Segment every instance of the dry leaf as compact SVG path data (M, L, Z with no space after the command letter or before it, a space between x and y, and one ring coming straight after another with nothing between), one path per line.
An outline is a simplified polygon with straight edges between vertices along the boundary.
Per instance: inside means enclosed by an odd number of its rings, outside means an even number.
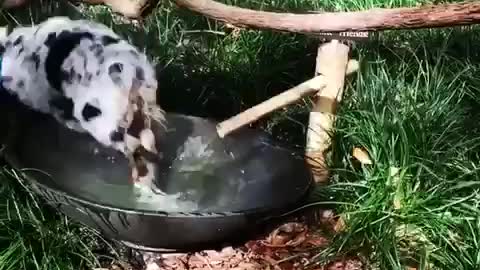
M322 247L326 246L329 242L329 240L323 236L316 234L311 234L313 235L308 235L307 238L306 243L314 247Z
M225 22L224 27L227 29L231 31L231 35L235 38L238 38L243 28L227 23L226 24Z
M272 247L294 247L299 245L305 241L306 237L307 230L305 225L300 223L293 222L287 223L282 225L273 231L267 238L263 243L265 246Z
M299 270L304 268L316 253L312 247L324 247L329 244L328 239L323 236L321 232L311 229L305 224L294 218L298 222L289 222L281 225L276 228L264 239L260 239L248 241L243 247L226 247L221 250L205 250L197 252L188 253L166 254L157 254L145 252L141 252L146 264L156 270L222 270L226 269L245 270L264 270L268 269L277 270ZM327 211L323 217L331 220L334 215L332 211Z
M342 259L333 262L329 264L326 268L328 270L362 270L363 268L363 264L360 260L354 259Z
M343 232L345 230L346 226L345 220L343 216L340 216L337 221L334 227L334 231L338 233L341 232Z
M356 159L362 164L365 165L369 165L373 164L373 163L370 158L368 153L365 149L356 147L352 149L354 150L353 151L352 156Z

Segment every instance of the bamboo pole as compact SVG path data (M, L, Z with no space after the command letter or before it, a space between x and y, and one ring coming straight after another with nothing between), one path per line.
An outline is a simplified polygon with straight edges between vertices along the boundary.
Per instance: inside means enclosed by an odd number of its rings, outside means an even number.
M343 94L344 82L347 69L349 50L348 46L339 42L338 40L332 40L331 42L325 43L319 46L317 54L315 76L323 75L327 80L327 86L317 94L315 104L309 116L309 123L307 135L305 154L307 161L311 167L315 181L318 183L323 183L327 181L329 177L329 172L326 162L326 156L331 147L331 133L333 130L337 105L341 101Z

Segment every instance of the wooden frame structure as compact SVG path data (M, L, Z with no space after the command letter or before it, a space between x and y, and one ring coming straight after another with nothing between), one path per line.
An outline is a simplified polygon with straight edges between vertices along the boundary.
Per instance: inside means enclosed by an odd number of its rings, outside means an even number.
M218 136L223 137L236 130L255 121L264 116L278 109L298 101L307 96L315 96L315 104L310 113L305 152L305 157L311 168L316 183L326 183L329 178L329 171L326 164L326 156L331 147L331 140L330 135L333 131L337 106L342 100L345 76L356 72L359 66L356 60L349 59L349 46L343 43L338 39L356 39L358 31L374 31L398 29L410 29L444 27L473 24L480 23L480 1L472 1L450 4L423 6L408 8L386 9L377 9L355 12L299 14L259 11L231 6L211 0L174 0L178 5L208 17L234 26L304 34L330 36L330 41L319 45L317 55L315 77L301 84L224 121L217 125Z

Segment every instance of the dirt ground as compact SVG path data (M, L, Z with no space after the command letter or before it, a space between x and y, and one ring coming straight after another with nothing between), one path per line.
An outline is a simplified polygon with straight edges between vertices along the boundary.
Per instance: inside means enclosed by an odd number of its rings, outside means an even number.
M324 270L360 270L365 268L362 260L358 257L348 257L340 256L334 260L325 262L317 259L316 255L329 245L331 236L342 229L342 220L338 219L331 210L323 210L316 213L315 218L294 218L273 228L270 232L255 239L248 241L241 246L234 247L230 246L226 247L221 250L207 250L191 253L162 254L145 252L138 253L143 261L142 266L136 265L130 262L118 261L101 270L214 270L218 269L253 270L269 269L276 270L294 270L301 269Z

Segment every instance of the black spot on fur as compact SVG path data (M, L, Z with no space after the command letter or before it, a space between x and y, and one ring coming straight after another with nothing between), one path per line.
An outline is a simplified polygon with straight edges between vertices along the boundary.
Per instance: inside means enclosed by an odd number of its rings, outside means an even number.
M0 55L3 55L5 51L6 50L4 45L0 45Z
M78 73L76 75L76 79L77 81L81 81L82 79L82 75Z
M139 81L144 81L145 79L145 74L144 70L140 67L137 66L135 70L136 74L135 75L136 79L141 80Z
M35 52L33 53L29 56L29 60L33 62L35 66L35 69L38 70L40 66L40 57L38 53Z
M21 34L20 36L17 37L13 43L14 47L15 46L19 45L23 42L24 38Z
M69 73L70 78L71 76L72 81L73 79L76 75L76 73L74 69L74 67L71 67Z
M5 47L8 48L10 48L12 46L12 42L9 40L5 43Z
M61 80L66 83L68 84L72 84L72 77L68 71L64 70L62 70L61 73Z
M99 76L100 74L100 70L97 70L96 72L96 76Z
M99 63L100 65L104 64L105 60L105 59L102 55L99 59Z
M101 115L102 113L100 109L88 103L86 103L82 110L82 117L83 117L85 121L89 121L93 118Z
M103 51L104 53L103 48L99 47L94 53L95 57L100 57L103 53Z
M120 85L122 84L122 77L117 75L123 71L123 64L119 63L115 63L111 65L110 65L108 69L108 73L111 79L115 84Z
M104 46L106 46L120 42L119 41L119 39L109 36L105 35L103 37L102 35L101 41Z
M91 81L93 76L92 73L88 72L86 72L85 76L87 81L90 82Z
M25 83L24 80L19 80L17 83L17 87L20 88L24 88L25 87Z
M119 63L113 63L115 64L110 65L108 69L109 76L110 75L112 75L114 73L121 73L123 69L123 64Z
M73 67L71 67L69 71L65 70L62 70L61 73L61 82L64 82L68 84L72 84L74 79L76 76L77 75Z
M77 120L74 118L73 111L74 105L72 100L69 98L63 96L59 96L54 98L49 102L51 106L62 112L62 117L66 120Z
M134 113L133 119L131 124L127 131L128 134L136 138L139 138L140 136L140 132L145 129L145 125L144 118L143 114L139 111L138 111Z
M79 45L79 44L82 39L93 39L93 35L88 32L82 32L74 33L66 31L62 31L57 37L50 42L50 49L45 62L45 68L48 82L50 83L52 87L58 91L62 92L61 88L62 78L61 66L65 60L70 54L75 47Z
M110 139L114 142L120 142L124 140L125 133L125 129L123 128L118 128L117 130L113 131L110 135Z
M139 54L134 50L129 50L129 51L134 57L139 58Z
M51 33L47 36L47 38L45 42L44 41L45 46L50 47L54 44L56 38L56 34L57 33L53 32Z
M103 52L104 51L102 45L101 45L97 43L93 44L89 47L89 50L93 52L95 57L100 57L100 56Z

